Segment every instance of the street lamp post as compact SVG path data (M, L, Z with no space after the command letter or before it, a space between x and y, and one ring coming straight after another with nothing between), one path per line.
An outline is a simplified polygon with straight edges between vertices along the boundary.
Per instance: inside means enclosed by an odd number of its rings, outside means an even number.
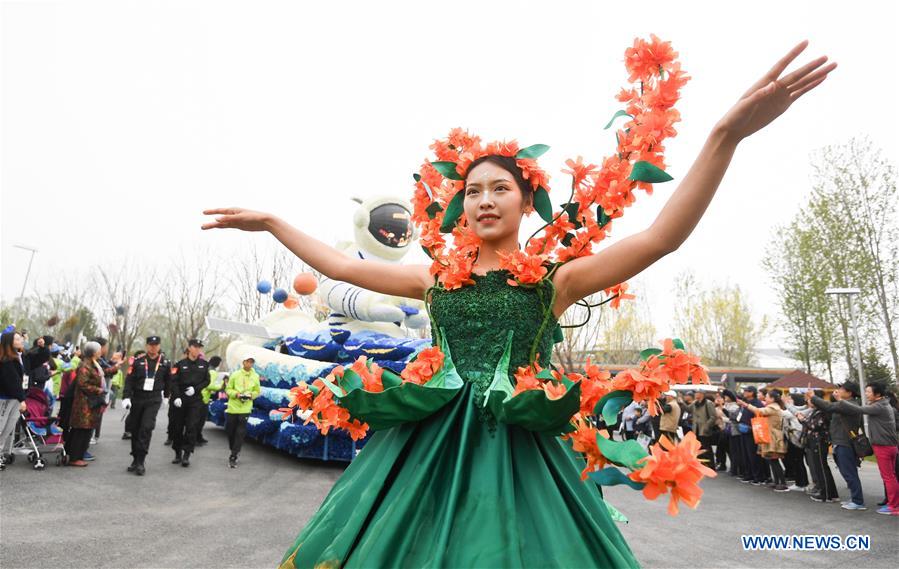
M829 288L825 290L825 294L835 296L839 299L840 296L846 296L848 301L851 320L853 328L854 341L856 365L858 372L860 394L862 405L867 405L867 400L865 390L866 386L858 331L856 307L853 301L855 296L860 295L860 289L856 288ZM863 414L863 420L866 434L868 431L868 416Z

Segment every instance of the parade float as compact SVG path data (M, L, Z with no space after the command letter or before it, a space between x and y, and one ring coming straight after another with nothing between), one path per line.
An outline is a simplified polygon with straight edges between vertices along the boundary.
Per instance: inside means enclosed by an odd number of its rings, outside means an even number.
M325 460L350 461L369 438L341 429L322 429L307 420L309 412L287 417L277 410L288 406L291 388L324 378L339 366L350 364L362 356L384 368L400 373L414 356L432 342L421 337L429 322L422 302L384 295L325 277L318 279L310 273L299 273L290 284L261 281L255 285L259 294L271 296L277 307L258 321L250 324L208 318L207 325L210 329L237 334L238 338L227 345L224 359L229 370L237 369L245 359L253 357L262 388L247 424L247 437L298 457ZM383 196L364 201L356 199L359 206L353 217L354 240L337 244L337 248L346 255L383 262L398 263L406 256L416 237L410 218L411 206L403 199ZM325 306L329 314L325 321L319 321L311 314L299 309L297 295L316 295L316 300ZM209 419L218 425L224 426L226 399L210 402Z

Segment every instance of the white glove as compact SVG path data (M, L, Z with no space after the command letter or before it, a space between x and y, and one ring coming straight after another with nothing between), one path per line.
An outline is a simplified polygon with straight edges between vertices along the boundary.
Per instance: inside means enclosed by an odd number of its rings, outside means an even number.
M185 394L188 396L193 396L195 392L194 387L192 386L188 386L185 390Z
M126 398L122 400L122 406L125 410L129 410L131 407L131 403L130 398Z
M374 302L366 307L365 315L369 321L384 322L402 322L406 316L404 312L397 306L383 302Z
M173 403L175 407L179 408L182 406L182 402L180 398L177 398L173 400Z

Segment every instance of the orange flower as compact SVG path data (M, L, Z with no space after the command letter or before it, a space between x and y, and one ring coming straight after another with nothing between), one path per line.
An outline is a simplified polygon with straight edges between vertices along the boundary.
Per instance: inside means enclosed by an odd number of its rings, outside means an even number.
M289 408L292 409L296 408L304 411L311 408L314 395L313 391L309 387L306 383L302 383L290 389L289 394Z
M592 363L588 356L585 368L586 376L582 379L581 388L580 413L586 416L592 415L596 404L600 401L603 396L612 391L611 379L611 374L607 371Z
M276 410L281 413L281 419L284 420L288 419L288 418L292 417L294 411L291 407L285 408L281 407Z
M363 423L357 419L353 419L350 421L345 421L341 423L340 428L347 430L352 440L357 441L363 439L366 435L369 428L368 423Z
M592 174L597 170L597 166L594 164L584 164L581 156L578 156L576 161L570 159L566 160L566 165L569 169L563 171L564 173L572 175L574 179L574 185L579 186Z
M678 515L678 501L682 501L691 508L696 508L704 491L697 484L704 476L715 477L717 472L702 464L698 457L701 451L701 446L693 432L688 432L680 443L674 444L668 438L663 436L658 443L652 446L650 456L641 459L643 466L629 475L632 480L646 484L642 491L646 498L652 500L665 493L671 493L668 509L669 515Z
M658 75L660 69L671 70L673 62L678 55L671 47L670 42L663 42L652 33L651 40L647 41L639 38L635 39L633 46L625 49L625 65L630 74L628 81L633 82L638 80L647 82L653 77Z
M420 385L423 385L432 379L433 375L443 366L445 356L438 347L430 347L421 351L413 362L409 363L400 374L403 380Z
M341 424L349 419L349 412L345 409L338 406L333 397L333 393L327 388L323 387L319 393L313 400L312 413L305 423L313 422L318 428L323 435L327 435L331 427L339 428Z
M541 371L533 366L527 366L525 367L519 367L515 373L514 376L516 383L513 396L517 395L527 390L541 389L542 383L535 375Z
M566 387L562 382L546 381L542 387L548 399L553 400L560 399L567 391Z
M631 391L635 402L647 401L650 415L656 415L658 411L655 403L664 391L669 389L667 377L660 368L652 369L644 365L642 369L627 369L617 374L612 381L613 390L624 390Z
M621 283L619 284L604 290L607 297L616 297L610 301L610 307L614 309L619 309L621 300L630 300L635 298L635 295L629 294L625 294L629 287L628 283Z
M573 451L584 454L587 464L581 474L582 481L588 479L588 473L599 470L608 464L608 460L603 456L598 447L596 438L598 431L590 422L582 417L576 416L573 422L576 430L565 435L561 438L571 440Z
M544 265L547 259L545 255L530 255L522 251L514 251L510 253L499 252L500 262L500 267L509 270L515 279L508 281L510 285L515 286L519 283L530 284L538 283L548 273L547 269Z
M367 356L360 356L349 368L361 377L363 384L363 390L371 392L383 392L382 376L383 370L375 363L371 363L369 368L367 361Z

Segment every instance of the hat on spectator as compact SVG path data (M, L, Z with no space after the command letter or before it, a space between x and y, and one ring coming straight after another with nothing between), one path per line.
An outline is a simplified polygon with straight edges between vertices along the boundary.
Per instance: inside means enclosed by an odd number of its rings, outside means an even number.
M190 339L188 342L188 346L203 347L204 347L204 345L202 341L198 339L194 338L195 339Z
M152 344L157 344L157 345L161 343L161 340L159 336L153 335L152 336L148 336L145 341L145 343L149 345Z

